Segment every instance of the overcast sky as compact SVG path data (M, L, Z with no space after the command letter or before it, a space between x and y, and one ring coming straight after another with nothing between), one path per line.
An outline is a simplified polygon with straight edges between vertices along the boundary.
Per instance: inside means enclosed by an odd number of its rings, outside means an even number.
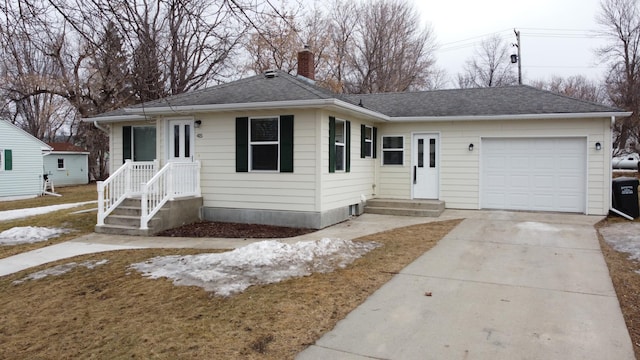
M474 47L487 35L498 33L511 43L516 43L514 28L521 32L521 41L523 82L539 79L547 79L554 75L567 76L581 74L591 79L598 80L602 79L604 67L599 62L593 50L606 43L605 39L594 37L594 32L602 29L595 20L600 8L600 0L444 0L436 1L413 0L425 22L430 23L436 35L440 48L436 53L438 66L446 70L452 79L462 70L465 61L474 54Z

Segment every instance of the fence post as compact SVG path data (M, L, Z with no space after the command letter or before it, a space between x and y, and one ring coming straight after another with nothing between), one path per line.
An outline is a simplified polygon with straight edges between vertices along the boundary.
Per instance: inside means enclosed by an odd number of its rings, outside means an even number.
M196 195L197 197L201 197L201 181L200 177L201 165L200 161L196 161L197 164L196 169L196 175L195 173L196 179Z
M104 224L104 214L105 210L104 205L104 185L103 181L97 181L98 202L98 206L97 225L99 226L103 226Z
M174 200L175 195L174 192L174 162L171 162L167 165L169 166L168 170L168 174L165 178L167 182L167 195L169 199L170 200Z
M132 163L130 159L126 159L128 160L125 160L125 165L126 167L124 172L125 180L125 196L129 196L132 190L131 183L131 163Z

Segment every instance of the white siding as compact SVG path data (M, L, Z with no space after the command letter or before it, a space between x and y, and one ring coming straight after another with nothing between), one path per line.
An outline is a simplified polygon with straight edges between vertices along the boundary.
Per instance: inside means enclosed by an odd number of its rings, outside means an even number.
M316 211L318 207L316 201L317 196L315 155L316 149L316 111L297 111L283 110L281 111L261 111L204 115L195 116L202 121L201 127L196 129L195 148L195 159L202 162L201 179L204 206L211 207L281 210L292 211ZM279 115L294 115L294 173L264 172L236 172L235 135L235 117L281 116Z
M53 152L44 157L44 165L45 173L50 174L50 178L53 182L54 186L65 185L73 185L88 184L88 154L62 154ZM58 169L58 159L64 159L65 169Z
M33 196L41 194L43 186L43 162L42 147L46 145L25 132L4 121L0 120L0 150L9 149L12 151L12 170L6 171L0 168L0 197L29 196Z
M368 199L374 197L376 189L375 172L377 159L360 157L361 147L361 125L376 126L378 125L358 119L352 116L335 113L323 112L320 121L320 132L319 137L321 153L320 170L321 177L320 181L322 194L321 203L321 210L325 211L360 203L362 194ZM349 150L351 155L351 163L350 172L338 171L329 174L329 116L333 116L338 119L350 121L351 125L351 145ZM381 153L378 149L378 159Z
M421 132L439 133L441 142L440 199L445 201L448 208L479 209L480 171L481 137L564 137L587 136L587 214L606 214L609 208L610 198L607 170L611 168L607 150L611 145L611 134L609 128L610 118L598 119L482 121L462 121L421 123L417 122L405 123L387 123L380 127L378 133L379 139L384 135L405 135L405 166L379 166L379 188L378 197L397 198L411 198L411 134ZM601 142L603 151L595 151L595 142ZM474 143L474 151L468 151L469 143Z

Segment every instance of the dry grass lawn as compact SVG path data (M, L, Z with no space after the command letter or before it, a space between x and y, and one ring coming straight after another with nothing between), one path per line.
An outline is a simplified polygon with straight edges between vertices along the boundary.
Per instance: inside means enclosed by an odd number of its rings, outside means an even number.
M600 234L598 234L601 247L621 308L632 342L636 358L640 360L640 275L634 271L640 270L640 263L629 259L629 254L616 251L608 244ZM617 216L610 216L596 225L597 228L605 227L612 223L625 222L629 221ZM640 222L640 219L636 219L635 222Z
M0 279L2 311L0 318L0 358L60 359L68 358L123 359L239 359L290 359L325 333L397 272L433 246L460 221L454 220L412 226L363 237L359 241L375 241L385 244L347 267L328 274L316 274L271 285L251 287L241 294L228 298L215 297L196 287L177 287L167 279L150 280L129 269L129 265L158 255L199 253L203 250L150 249L112 252L79 257L72 261L109 259L109 263L92 270L77 268L64 275L29 281L16 285L11 282L29 274L55 265L49 264ZM62 265L73 260L57 262Z
M0 232L16 227L24 227L28 226L64 228L74 231L45 241L30 244L10 245L0 245L0 259L10 256L62 242L92 232L96 223L96 211L79 214L71 214L74 212L85 209L97 208L96 203L83 206L54 212L46 214L8 221L0 221ZM62 197L46 196L30 199L5 202L0 202L0 211L19 209L97 200L97 193L95 184L88 185L56 188L57 192L64 195Z

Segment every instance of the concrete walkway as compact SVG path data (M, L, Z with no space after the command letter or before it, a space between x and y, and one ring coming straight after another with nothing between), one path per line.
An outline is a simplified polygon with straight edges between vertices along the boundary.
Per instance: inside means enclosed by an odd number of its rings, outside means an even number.
M635 359L633 349L593 226L601 218L575 215L477 211L464 213L465 220L431 250L404 269L314 344L298 355L297 360L326 359Z
M157 248L188 248L211 249L233 249L266 239L186 238L176 237L147 237L115 235L91 233L66 242L38 249L2 259L0 259L0 276L6 275L51 262L80 255L126 249ZM455 211L451 211L438 218L402 217L367 214L324 229L297 237L278 239L270 239L290 243L308 240L318 240L324 238L332 238L351 239L395 228L428 222L457 218L461 218L462 214Z

